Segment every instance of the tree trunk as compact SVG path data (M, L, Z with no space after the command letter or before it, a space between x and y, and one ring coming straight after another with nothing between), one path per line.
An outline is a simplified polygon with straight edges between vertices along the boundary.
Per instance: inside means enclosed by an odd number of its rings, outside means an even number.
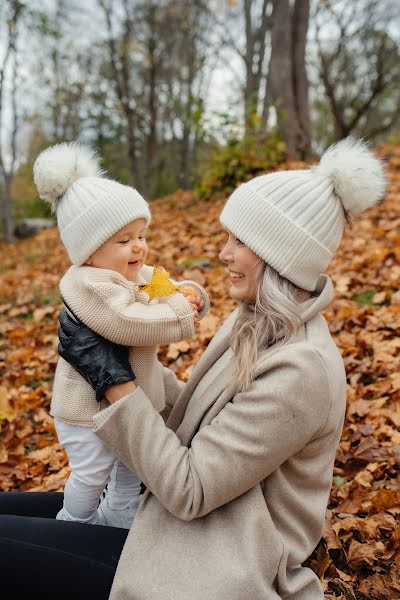
M146 142L146 159L144 169L145 173L143 191L144 195L148 198L152 195L152 181L156 149L157 135L157 101L156 96L157 74L156 51L156 43L154 22L155 16L155 6L151 3L148 9L147 17L149 25L148 56L149 67L148 78L149 76L148 109L150 122L149 123L149 131Z
M6 242L10 242L14 240L14 224L12 212L12 202L11 193L12 175L8 173L3 175L4 184L4 188L2 196L2 214L3 232L4 238Z
M18 51L17 47L18 27L20 16L24 6L21 2L15 2L13 1L8 4L11 11L10 17L7 22L8 34L8 40L5 46L5 53L2 64L0 67L0 127L3 116L3 103L4 85L6 69L10 60L12 59L10 81L10 99L12 119L12 127L10 136L9 149L10 158L8 168L5 164L5 156L3 152L3 148L4 140L0 138L0 172L3 178L4 186L1 203L3 228L3 234L6 241L13 241L14 237L14 227L12 207L11 187L16 161L16 145L18 126L17 103L18 67Z
M101 0L99 3L103 11L105 18L108 37L108 45L110 64L117 97L126 120L126 132L128 148L128 155L132 182L135 187L140 187L141 182L138 181L137 148L135 133L137 122L137 116L134 109L130 105L131 92L130 77L131 75L129 63L129 46L131 34L131 25L127 2L123 2L124 14L122 42L120 50L120 55L118 61L118 50L116 41L114 37L112 23L112 13L113 7L112 3Z
M268 78L271 96L276 106L279 127L286 144L289 156L299 159L298 142L300 135L300 130L294 98L292 60L292 18L289 0L274 0L274 22L271 39L271 54Z
M246 78L244 92L245 127L251 130L254 126L253 120L258 111L258 102L260 94L260 88L263 76L263 68L266 44L266 36L270 26L270 22L267 15L267 11L269 0L263 0L259 21L255 23L252 14L252 8L253 0L244 0L243 6L245 26L246 46L243 58L245 65Z
M264 115L267 115L268 105L271 101L275 104L279 129L286 144L288 156L298 159L306 158L310 151L310 128L308 106L308 85L305 67L305 47L308 24L309 0L296 0L295 9L292 13L289 0L274 0L273 25L271 39L271 53L265 98Z
M311 153L311 133L309 107L308 82L305 61L305 56L309 16L309 0L296 0L293 11L293 65L294 87L296 109L300 128L299 150L303 159L309 158Z

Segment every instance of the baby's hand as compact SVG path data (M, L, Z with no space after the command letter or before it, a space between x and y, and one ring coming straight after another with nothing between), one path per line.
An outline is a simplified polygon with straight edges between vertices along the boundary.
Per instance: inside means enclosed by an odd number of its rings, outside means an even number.
M190 302L190 306L191 306L193 312L193 316L194 324L197 324L199 321L199 314L197 309L197 305L193 303Z
M191 309L192 309L193 319L195 324L199 322L199 317L198 306L196 302L194 301L195 299L194 297L188 294L184 294L185 297L189 304Z
M198 312L202 310L203 309L205 304L203 299L201 295L197 290L189 288L185 288L182 292L191 305L195 305Z

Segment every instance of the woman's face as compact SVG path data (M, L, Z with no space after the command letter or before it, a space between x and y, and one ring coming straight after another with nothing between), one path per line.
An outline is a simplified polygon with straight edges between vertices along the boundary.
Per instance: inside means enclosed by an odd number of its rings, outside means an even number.
M255 302L258 278L258 267L261 262L260 256L258 256L230 232L228 232L228 239L226 244L218 256L222 262L226 263L230 278L230 285L229 294L234 300L248 302Z

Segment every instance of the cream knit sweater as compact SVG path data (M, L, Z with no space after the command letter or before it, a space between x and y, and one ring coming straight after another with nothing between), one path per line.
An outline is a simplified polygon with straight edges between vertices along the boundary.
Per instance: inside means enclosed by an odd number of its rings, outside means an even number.
M157 358L157 345L192 337L194 333L194 325L192 311L189 304L182 294L178 293L147 303L147 295L138 291L134 284L151 280L153 267L143 266L135 283L129 281L115 271L87 266L72 266L61 279L60 288L62 297L77 317L96 332L111 341L120 344L130 346L129 359L138 384L145 391L158 413L165 408L165 395L162 371L162 367ZM56 369L50 415L69 423L92 428L92 416L109 405L106 399L97 404L93 389L61 356ZM199 290L206 304L199 316L204 317L210 307L207 292L195 282L187 281L181 283Z

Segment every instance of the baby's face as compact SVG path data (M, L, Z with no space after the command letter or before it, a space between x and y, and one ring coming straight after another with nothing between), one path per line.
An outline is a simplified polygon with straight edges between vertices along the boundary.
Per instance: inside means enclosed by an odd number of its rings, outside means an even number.
M104 243L103 245L92 254L85 264L100 268L110 269L119 273L129 280L134 281L137 276L139 271L144 264L148 253L148 248L145 237L146 231L146 220L141 218L133 221L121 229Z

